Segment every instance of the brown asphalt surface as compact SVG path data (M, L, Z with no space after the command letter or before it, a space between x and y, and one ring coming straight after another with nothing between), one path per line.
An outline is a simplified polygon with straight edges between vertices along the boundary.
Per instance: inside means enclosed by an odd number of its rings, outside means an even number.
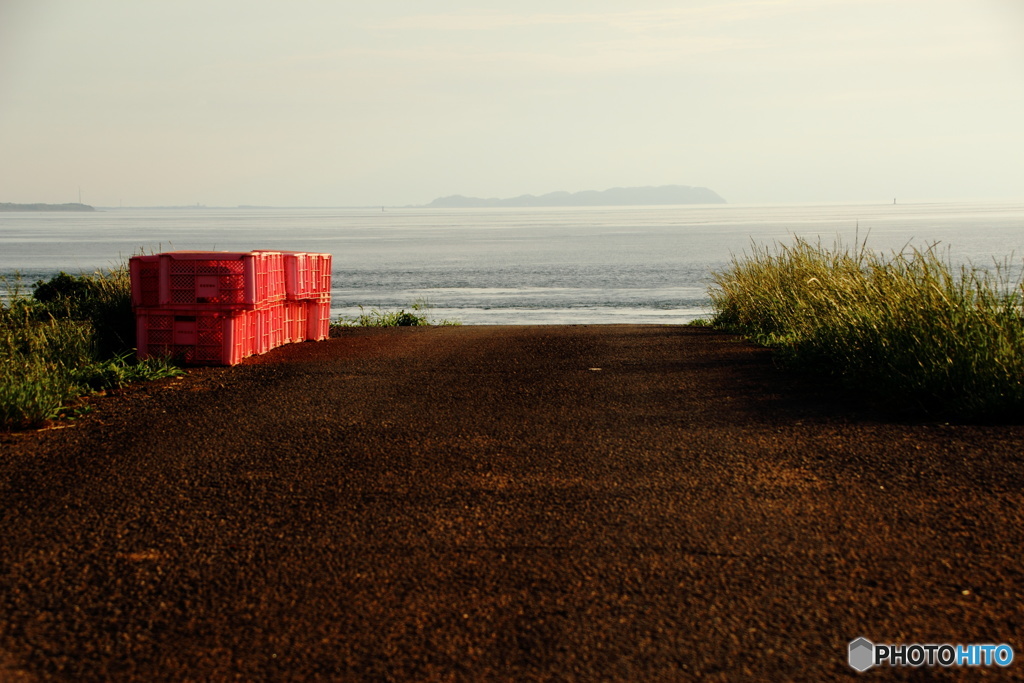
M464 327L351 330L331 341L287 346L233 368L206 369L94 400L95 411L77 422L42 431L0 435L0 681L187 680L829 680L839 678L1024 677L1023 427L896 422L860 408L840 394L775 370L766 351L714 331L670 326ZM878 643L1010 643L1018 656L1008 669L889 669L857 674L847 666L847 644L860 635Z

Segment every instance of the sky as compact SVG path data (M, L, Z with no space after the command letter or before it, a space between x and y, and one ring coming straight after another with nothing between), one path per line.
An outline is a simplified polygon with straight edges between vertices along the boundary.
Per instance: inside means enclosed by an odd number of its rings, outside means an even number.
M492 197L670 184L709 187L735 204L1024 199L1024 3L1019 0L609 0L292 0L0 0L0 202L83 202L98 206L359 206L424 204L447 194Z

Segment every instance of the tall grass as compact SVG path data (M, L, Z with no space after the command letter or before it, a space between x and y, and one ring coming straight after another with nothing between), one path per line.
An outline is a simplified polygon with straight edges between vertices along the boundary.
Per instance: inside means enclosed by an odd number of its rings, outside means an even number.
M970 266L955 267L933 247L923 250L911 248L885 257L860 244L852 249L839 244L830 249L798 238L793 245L753 246L751 255L734 259L726 271L714 273L710 294L715 314L714 325L745 335L776 350L776 355L786 364L835 377L893 407L908 408L938 416L967 419L1019 419L1024 416L1024 283L1011 276L1006 263L989 270Z
M0 428L18 428L38 425L59 416L74 399L89 392L119 387L132 381L175 375L181 371L163 360L149 360L137 363L133 361L134 327L130 298L130 283L126 267L120 267L92 275L73 276L63 273L47 282L38 282L31 296L24 295L17 284L6 287L10 293L6 301L0 302Z
M56 317L91 322L99 356L107 357L133 349L135 342L135 327L131 299L131 286L129 270L125 263L106 270L87 275L74 276L63 272L46 282L37 282L33 294L33 299L41 304Z

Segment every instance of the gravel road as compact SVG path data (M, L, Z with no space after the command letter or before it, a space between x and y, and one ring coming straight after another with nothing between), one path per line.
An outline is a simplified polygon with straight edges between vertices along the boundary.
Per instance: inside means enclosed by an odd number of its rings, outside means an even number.
M1024 679L1024 505L1024 427L895 421L874 414L836 391L774 369L767 351L710 330L668 326L443 327L349 330L335 340L284 347L233 368L205 369L93 400L94 411L79 420L41 431L0 435L0 681L379 680L819 680L876 675L913 678L991 674ZM893 669L857 674L847 665L847 645L861 635L876 643L1009 643L1019 658L1007 669Z

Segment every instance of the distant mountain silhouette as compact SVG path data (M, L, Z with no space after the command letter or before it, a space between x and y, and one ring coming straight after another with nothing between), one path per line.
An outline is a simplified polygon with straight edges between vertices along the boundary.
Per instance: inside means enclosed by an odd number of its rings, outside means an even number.
M612 188L604 191L554 192L539 196L527 195L505 199L485 199L455 195L436 199L425 207L430 208L528 207L610 206L694 204L723 204L727 201L709 188L678 185L668 185L657 187Z

